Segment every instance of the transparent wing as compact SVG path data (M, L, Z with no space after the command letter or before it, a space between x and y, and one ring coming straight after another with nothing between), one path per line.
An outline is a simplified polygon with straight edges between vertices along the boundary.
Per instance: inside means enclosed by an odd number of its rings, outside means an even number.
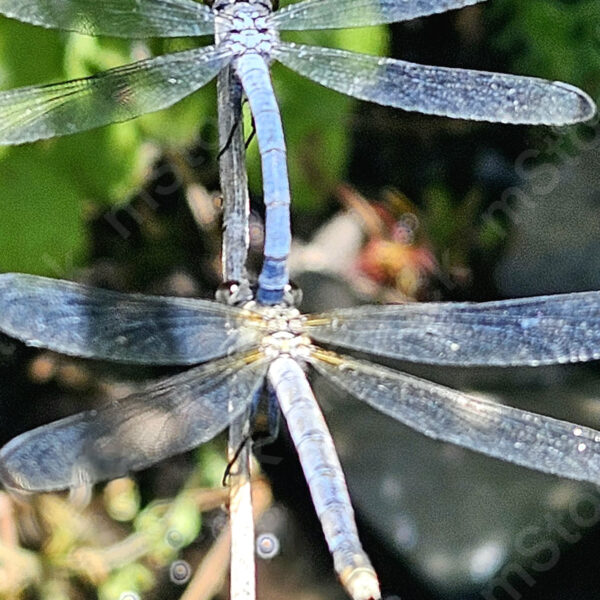
M28 275L8 273L0 275L0 331L20 340L31 346L50 349L67 355L141 364L195 364L238 351L249 349L260 342L259 333L249 325L249 314L245 311L215 302L192 299L119 293L63 281Z
M381 306L369 306L337 310L309 317L306 323L306 331L315 341L406 361L444 365L469 366L518 366L587 361L600 358L600 292L584 292L481 303L421 303Z
M90 77L56 84L19 88L0 93L0 144L17 144L85 130L115 122L123 121L170 106L200 88L212 79L231 58L230 54L210 46L141 61L106 71Z
M404 424L432 438L456 444L522 466L572 479L600 483L600 432L563 421L476 398L422 379L366 362L317 351L311 361L316 370L356 397Z
M266 360L258 355L237 356L207 364L158 383L141 392L97 410L83 412L32 430L13 439L0 450L0 480L10 488L31 491L45 491L58 490L118 477L146 467L166 457L183 452L211 439L245 410L263 381L266 370Z
M0 0L0 14L28 23L48 28L68 30L90 35L102 35L129 38L196 36L214 33L214 16L212 10L206 6L190 0L30 0L19 2L12 0Z
M504 123L564 125L589 120L595 113L595 106L590 97L575 87L559 82L552 82L536 78L423 65L403 61L348 52L343 50L284 43L280 42L272 51L272 56L286 66L302 75L336 91L364 100L407 110L456 118Z
M275 12L271 17L272 23L280 30L301 30L332 29L369 26L403 21L456 9L475 4L485 0L304 0L304 1L289 5Z

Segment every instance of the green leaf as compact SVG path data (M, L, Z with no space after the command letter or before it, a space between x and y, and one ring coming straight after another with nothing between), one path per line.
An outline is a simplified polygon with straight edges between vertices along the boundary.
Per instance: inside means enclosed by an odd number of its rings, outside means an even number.
M17 271L54 276L66 276L77 266L81 264L86 255L87 239L82 214L82 205L77 188L66 182L62 171L56 168L55 160L40 147L26 146L13 149L0 160L0 174L2 179L0 212L0 271Z
M155 577L149 569L140 563L134 562L117 570L113 571L107 579L98 586L98 600L121 600L125 597L127 598L137 596L142 597L143 593L148 591L154 587L156 583Z
M583 87L597 99L600 95L600 38L599 34L600 20L597 0L579 0L575 2L566 2L562 0L506 0L508 1L490 5L490 15L501 23L503 27L494 29L496 48L515 56L514 63L515 69L521 73L553 79L558 79Z
M155 162L165 148L178 148L193 144L205 115L216 115L214 89L209 89L170 109L149 115L137 120L19 147L0 148L0 176L3 183L0 193L0 269L24 271L55 276L68 276L71 271L85 262L88 241L83 218L84 207L100 208L125 203L145 185ZM0 86L5 89L26 85L41 84L88 76L99 71L142 58L151 52L144 43L102 39L51 31L2 18L0 22ZM178 51L177 43L165 44L167 50Z

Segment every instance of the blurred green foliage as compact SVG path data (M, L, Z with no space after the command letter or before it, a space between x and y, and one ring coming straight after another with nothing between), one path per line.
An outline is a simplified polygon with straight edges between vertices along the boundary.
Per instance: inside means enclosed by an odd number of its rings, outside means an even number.
M104 210L113 205L127 202L147 181L157 158L167 149L188 147L195 142L203 119L216 117L213 88L195 94L169 110L128 122L74 135L21 146L0 149L0 172L2 176L0 234L0 271L13 270L56 276L63 275L86 261L88 242L84 216L87 209ZM100 39L45 30L2 18L0 22L0 76L3 89L82 77L149 55L151 50L144 43ZM161 52L189 48L179 40L155 44L152 49Z
M167 151L184 151L196 144L210 151L216 163L216 139L199 140L208 123L210 131L216 131L216 104L214 83L173 107L132 121L70 136L27 145L0 149L0 172L2 176L0 235L0 269L63 277L86 262L89 244L85 216L127 201L149 181L155 161ZM354 101L277 68L276 87L284 118L295 206L305 209L318 205L343 175L348 155L349 133L348 121ZM181 50L197 45L196 40L134 41L103 39L51 31L2 18L0 22L0 80L3 89L81 77L152 55ZM330 32L301 37L304 42L343 47L377 54L385 51L386 29L376 28L368 31ZM261 196L260 166L257 145L252 143L248 153L252 192ZM310 166L319 169L316 175Z
M6 527L17 527L7 514L3 514L5 529L0 539L0 597L13 599L29 597L24 591L35 591L41 599L55 600L81 597L76 590L82 584L95 586L98 600L116 600L140 596L158 586L189 545L198 538L202 525L202 512L216 509L226 497L226 492L214 494L215 487L201 488L194 483L203 477L198 466L174 497L152 501L142 507L137 483L127 478L113 480L104 486L103 503L96 502L85 510L77 510L63 497L51 493L34 498L35 512L21 506L15 515L24 530L37 537L29 540L38 551L26 550L10 542ZM210 458L211 449L203 449L207 458L217 464L218 458ZM115 519L115 511L120 516L112 523L107 517ZM121 511L124 506L129 507L126 515ZM3 491L0 496L7 506Z
M87 261L89 242L85 217L129 201L150 180L154 163L167 152L183 152L197 144L216 160L216 113L214 83L171 108L130 122L20 147L0 148L0 172L2 176L0 235L0 269L63 276ZM485 18L499 23L489 44L511 57L515 71L569 81L593 92L600 92L600 33L598 29L597 0L506 0L485 6ZM274 84L280 105L288 149L290 175L295 211L317 211L344 175L349 157L354 101L302 78L278 65L274 65ZM182 50L197 44L197 40L133 41L94 38L47 30L2 18L0 22L0 81L3 89L80 77L155 54ZM358 52L385 55L388 49L388 28L377 28L285 34L284 38L310 44L344 48ZM251 143L248 150L251 191L259 197L261 193L260 160L256 143Z
M490 16L500 19L501 25L491 43L512 59L516 72L565 81L582 87L596 97L600 97L600 9L597 0L529 0L525 2L518 0L506 0L490 4Z

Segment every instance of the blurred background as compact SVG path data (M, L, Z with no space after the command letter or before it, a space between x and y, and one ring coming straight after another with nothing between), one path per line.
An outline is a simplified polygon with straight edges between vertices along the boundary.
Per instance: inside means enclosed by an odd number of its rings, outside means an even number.
M288 145L295 243L291 262L293 278L304 291L304 312L371 302L492 299L600 288L600 127L597 122L563 129L514 127L435 118L362 103L322 88L274 64L273 75ZM366 548L378 570L386 599L597 599L600 577L596 564L600 545L600 494L596 488L546 476L423 438L313 379L344 464ZM113 289L212 298L220 279L221 200L219 193L215 87L214 83L170 109L129 122L69 137L0 150L0 269L66 278ZM0 598L86 599L227 598L226 497L219 486L225 468L223 439L213 444L164 462L130 479L96 487L87 509L84 500L46 494L25 505L0 496ZM388 27L288 35L288 39L431 64L516 73L570 82L600 101L600 11L597 0L496 0L455 12ZM259 545L259 598L334 599L346 597L338 583L293 449L285 431L276 443L258 453L265 478L258 483L259 532L275 537L278 553ZM0 340L0 443L33 427L122 396L169 371L78 361L29 349L3 336ZM0 19L0 84L2 89L80 77L148 56L189 48L196 40L125 42L49 31ZM600 376L596 365L500 370L436 369L394 364L427 378L513 405L600 428ZM256 141L248 146L252 207L250 271L259 270L263 232L260 169Z

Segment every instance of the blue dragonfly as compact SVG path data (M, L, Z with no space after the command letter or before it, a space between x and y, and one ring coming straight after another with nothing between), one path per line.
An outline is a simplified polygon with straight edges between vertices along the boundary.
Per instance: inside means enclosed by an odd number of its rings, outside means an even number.
M600 483L600 431L473 397L420 378L332 351L332 347L400 360L437 365L472 366L530 366L587 361L600 358L600 291L480 303L434 303L366 306L304 316L293 305L266 306L253 300L236 303L240 291L229 287L218 302L196 299L126 294L24 274L4 274L0 276L0 331L33 346L50 349L67 355L136 364L187 365L189 370L152 384L121 400L44 425L14 438L0 450L0 478L7 488L29 492L61 490L119 477L206 442L256 405L266 388L271 399L276 399L295 445L339 578L354 600L380 599L377 576L360 542L342 469L326 424L307 379L307 370L317 372L360 400L425 435L536 470L576 480Z
M589 120L595 113L594 103L584 92L566 84L527 77L423 65L340 50L282 42L279 31L328 29L369 26L409 20L478 3L484 0L304 0L274 11L271 0L214 0L211 8L190 0L0 0L0 14L39 26L68 30L90 35L102 35L136 39L156 37L215 36L215 45L155 57L70 82L21 88L0 93L0 144L17 144L90 129L168 107L205 85L223 68L231 63L248 99L254 119L262 163L264 200L266 209L265 259L259 279L258 300L265 305L281 302L288 279L286 262L291 240L289 209L290 197L283 129L269 74L269 64L275 60L322 85L360 99L407 110L450 117L506 123L564 125Z

